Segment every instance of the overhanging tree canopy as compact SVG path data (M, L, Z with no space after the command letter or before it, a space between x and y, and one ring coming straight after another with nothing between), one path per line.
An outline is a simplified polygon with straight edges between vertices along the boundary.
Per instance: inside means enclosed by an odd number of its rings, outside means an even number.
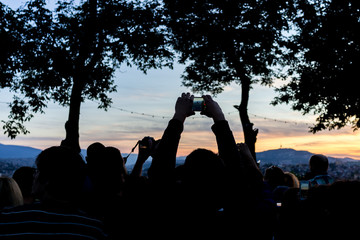
M284 31L289 30L289 18L294 14L292 1L254 0L248 1L186 0L164 0L166 13L168 18L168 25L174 35L174 49L180 53L180 63L188 63L183 76L183 84L188 87L192 87L193 91L198 92L206 91L215 94L221 93L226 85L235 82L242 85L241 102L238 108L244 132L245 140L255 156L255 144L257 131L253 129L247 111L250 90L252 84L259 82L270 86L274 77L279 76L274 67L281 64L285 57L292 58L283 51L286 47L287 41L283 35Z
M49 101L53 101L65 106L69 106L69 116L66 126L66 137L63 143L78 149L80 145L78 141L80 106L85 99L100 100L100 108L108 108L112 100L106 95L116 90L113 79L114 72L120 64L135 65L143 72L150 68L172 67L172 54L169 50L166 32L162 26L162 16L157 1L134 1L88 0L77 6L71 1L60 1L55 11L46 10L45 0L32 0L27 2L25 7L12 12L2 6L2 14L8 12L10 25L2 24L0 31L4 32L12 37L3 48L15 50L3 55L11 62L1 61L1 88L5 87L16 94L13 101L10 105L11 109L9 120L5 122L3 128L8 135L13 138L20 133L27 133L24 123L32 118L34 113L43 111ZM16 29L10 28L14 25Z
M304 114L312 113L318 116L316 123L309 130L314 133L327 129L339 129L349 124L355 129L360 128L360 95L358 89L360 81L359 73L360 65L360 1L354 0L316 0L312 1L299 1L298 19L295 21L299 37L294 38L294 44L298 47L293 49L298 55L298 62L289 68L294 75L288 83L277 89L279 95L274 99L274 104L286 103L291 105L293 110L300 111Z

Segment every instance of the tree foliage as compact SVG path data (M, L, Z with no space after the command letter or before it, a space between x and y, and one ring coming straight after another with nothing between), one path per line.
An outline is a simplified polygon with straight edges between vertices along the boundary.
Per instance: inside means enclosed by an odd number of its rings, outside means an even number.
M87 99L100 101L99 107L106 109L110 106L111 100L107 95L117 90L113 79L115 71L121 64L134 65L145 73L150 68L172 67L172 54L169 50L167 35L162 26L163 17L160 11L159 4L155 1L132 1L94 0L82 1L80 5L76 5L71 1L59 1L54 11L47 9L45 0L29 0L23 8L12 11L1 4L1 14L7 16L1 19L0 34L8 38L1 37L2 48L5 53L1 52L0 66L1 88L7 88L14 93L14 100L10 105L11 109L8 121L4 122L4 130L12 138L21 133L27 133L24 123L32 118L34 113L43 112L49 101L53 101L64 106L69 106L69 119L76 131L80 112L80 103Z
M359 82L360 56L360 2L356 0L309 0L307 1L299 1L298 17L295 22L298 34L294 41L296 48L292 49L298 56L296 64L291 65L290 69L293 76L288 83L277 89L279 95L274 99L274 104L286 103L291 105L293 110L301 111L305 114L312 113L318 116L316 123L309 130L314 133L326 129L339 129L349 124L355 129L360 128L360 97L358 89Z
M226 0L222 1L214 0L163 0L169 27L174 37L173 42L174 48L180 55L180 63L188 63L183 74L183 86L191 87L194 92L210 92L215 95L221 93L227 85L233 82L241 85L240 104L233 106L238 109L246 143L255 158L255 143L258 132L250 121L247 110L250 89L254 83L260 83L266 85L271 85L275 77L282 77L282 71L277 68L293 57L293 53L286 50L288 46L288 40L285 33L291 29L289 21L294 13L292 1L256 0Z
M185 86L192 87L194 91L205 91L217 94L223 92L223 87L233 82L240 84L246 81L253 83L259 82L270 85L275 74L274 66L281 63L284 56L283 49L286 45L286 40L282 32L289 30L288 19L293 12L292 5L285 1L253 0L240 1L236 0L219 1L215 0L197 0L193 1L187 0L164 0L166 10L169 21L169 26L174 36L174 48L181 54L180 63L190 62L183 77Z

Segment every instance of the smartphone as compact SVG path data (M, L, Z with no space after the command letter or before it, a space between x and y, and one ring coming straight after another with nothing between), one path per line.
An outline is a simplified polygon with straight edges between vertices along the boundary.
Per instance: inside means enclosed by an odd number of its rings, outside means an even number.
M300 198L301 200L305 200L308 196L308 193L310 185L309 181L300 181Z
M205 106L205 103L202 97L194 97L192 109L194 111L200 111L204 110Z

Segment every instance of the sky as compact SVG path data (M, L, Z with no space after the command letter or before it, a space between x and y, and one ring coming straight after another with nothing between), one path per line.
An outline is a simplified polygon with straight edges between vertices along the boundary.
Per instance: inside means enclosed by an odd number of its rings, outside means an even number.
M167 69L150 70L146 75L135 68L121 66L117 71L114 79L117 86L117 92L110 94L113 101L112 107L107 111L97 108L98 104L87 100L82 104L80 119L80 147L85 150L90 144L97 141L109 146L117 147L122 153L129 153L136 143L145 136L151 136L159 140L173 114L176 100L183 92L190 92L192 90L181 85L181 75L185 66L176 64L173 70ZM359 131L354 132L349 126L340 130L324 131L314 134L309 132L309 127L315 122L316 116L310 115L303 115L299 112L295 112L287 105L272 106L270 103L276 95L273 88L258 85L254 85L251 91L248 109L250 119L259 130L256 146L256 152L282 148L292 148L296 150L303 150L334 157L349 157L360 160L360 148L358 143L360 139ZM0 134L0 143L4 144L28 146L43 149L54 145L58 145L65 136L64 124L68 116L68 109L53 103L49 103L44 114L37 114L26 126L30 133L26 135L20 135L13 141L4 134ZM211 130L213 120L197 114L186 119L178 151L178 156L184 156L197 148L206 148L217 152L215 137ZM241 94L241 86L233 84L225 88L224 92L214 98L219 104L225 114L237 142L243 142L243 134L238 112L233 106L240 104ZM0 89L0 120L6 120L9 112L7 104L12 98L12 94L5 89ZM3 0L0 2L15 7L25 1ZM279 80L274 84L278 86L284 84ZM193 94L197 96L201 94Z

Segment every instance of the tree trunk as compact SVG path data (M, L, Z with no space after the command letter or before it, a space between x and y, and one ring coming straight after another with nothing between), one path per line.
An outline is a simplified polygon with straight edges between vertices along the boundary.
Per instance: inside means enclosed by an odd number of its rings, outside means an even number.
M239 112L240 119L243 129L244 137L244 141L247 145L255 161L256 161L255 145L258 132L258 129L253 129L253 125L250 121L247 110L249 99L251 80L246 73L246 67L240 62L238 57L236 53L237 51L237 47L229 43L229 47L227 53L229 59L236 71L236 75L240 78L241 82L241 89L242 93L240 105L233 105Z
M75 77L70 100L69 113L67 122L65 124L66 136L64 140L62 140L61 145L69 147L77 151L78 152L82 151L81 150L79 142L79 128L80 108L82 100L82 95L83 85L81 81L78 77Z
M237 109L238 109L241 122L243 128L244 138L245 143L246 143L250 150L253 156L254 160L256 160L255 144L257 139L258 129L253 129L253 123L251 123L248 115L247 108L249 99L250 85L250 79L246 78L247 79L242 79L241 85L242 95L240 105L238 105L233 106Z
M71 94L70 99L69 113L68 120L65 124L66 135L65 139L61 143L61 145L70 147L79 152L81 151L79 140L79 126L80 110L82 99L82 93L85 86L85 82L84 79L90 77L89 71L93 70L93 65L86 62L95 63L95 61L90 57L95 48L94 43L96 36L97 3L98 0L88 0L89 8L89 14L83 25L84 28L82 33L80 34L81 44L79 51L79 56L74 62L74 69L76 70L76 74L73 78L73 86Z

